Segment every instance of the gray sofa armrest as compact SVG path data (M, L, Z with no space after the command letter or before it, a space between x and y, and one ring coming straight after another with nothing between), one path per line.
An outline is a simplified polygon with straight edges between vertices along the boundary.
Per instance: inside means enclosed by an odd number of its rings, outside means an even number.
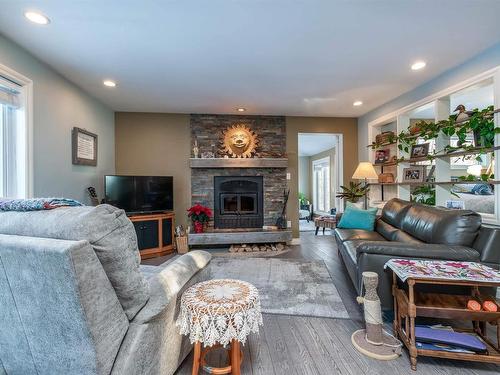
M149 322L162 314L172 300L177 297L182 290L197 273L205 269L211 260L211 254L205 251L197 250L185 254L171 262L159 272L148 279L149 284L150 298L148 302L135 317L132 322L136 324L141 324Z
M358 259L363 254L380 255L384 255L392 257L419 258L454 260L467 261L479 261L479 253L474 249L462 246L450 245L418 243L408 243L392 241L382 242L384 241L363 241L356 249Z

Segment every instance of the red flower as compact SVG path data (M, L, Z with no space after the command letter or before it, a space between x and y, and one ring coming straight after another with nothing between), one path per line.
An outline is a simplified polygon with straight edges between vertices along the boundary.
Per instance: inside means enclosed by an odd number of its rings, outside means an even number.
M210 218L211 218L213 214L211 209L205 206L203 206L198 203L197 204L188 209L188 217L190 217L193 222L202 222L200 223L208 222Z

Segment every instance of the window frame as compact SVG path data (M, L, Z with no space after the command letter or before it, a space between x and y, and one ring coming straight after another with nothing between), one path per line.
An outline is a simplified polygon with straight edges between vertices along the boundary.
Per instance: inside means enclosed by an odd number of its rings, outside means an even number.
M24 178L24 198L32 198L34 193L33 168L33 126L33 81L27 77L4 65L0 64L0 78L13 83L20 92L20 106L21 110L20 115L24 117L24 136L25 154L23 162L25 167Z
M331 179L332 167L331 158L328 156L323 158L314 160L312 162L313 191L313 200L314 208L316 212L325 213L329 213L331 206L331 200L332 188ZM327 177L323 176L324 180L324 184L322 185L328 184L328 192L325 191L323 194L324 205L323 209L319 209L319 205L317 180L315 168L319 165L328 164L328 170Z

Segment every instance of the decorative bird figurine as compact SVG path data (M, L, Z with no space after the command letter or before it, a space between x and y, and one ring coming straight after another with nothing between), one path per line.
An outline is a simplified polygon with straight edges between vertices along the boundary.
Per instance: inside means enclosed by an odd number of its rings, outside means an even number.
M453 112L459 112L457 116L455 121L458 122L462 122L468 120L470 116L475 112L473 111L466 111L465 105L459 104Z

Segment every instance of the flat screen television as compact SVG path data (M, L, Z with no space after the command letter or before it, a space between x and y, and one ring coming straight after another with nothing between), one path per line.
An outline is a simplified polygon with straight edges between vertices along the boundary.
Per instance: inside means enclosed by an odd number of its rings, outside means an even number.
M107 175L105 178L105 202L116 207L123 209L128 214L150 213L154 212L169 211L173 210L173 176L129 176Z

